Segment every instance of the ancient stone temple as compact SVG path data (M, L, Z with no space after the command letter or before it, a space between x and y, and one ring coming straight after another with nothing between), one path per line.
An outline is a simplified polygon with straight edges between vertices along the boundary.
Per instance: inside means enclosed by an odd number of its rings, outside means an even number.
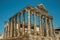
M33 7L32 7L29 5L25 7L25 8L21 10L17 13L9 18L9 22L5 22L4 35L4 40L56 40L55 37L55 33L54 26L53 17L49 15L47 10L46 9L42 4L38 4L37 6Z

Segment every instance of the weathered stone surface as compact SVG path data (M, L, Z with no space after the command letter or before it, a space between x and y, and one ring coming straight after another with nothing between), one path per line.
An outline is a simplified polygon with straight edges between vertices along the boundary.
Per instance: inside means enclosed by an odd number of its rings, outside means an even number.
M53 20L48 22L48 19L51 20L52 17L50 15L48 15L47 11L43 8L43 5L37 6L36 8L33 8L29 6L28 7L20 11L20 12L10 18L10 20L9 23L8 23L9 25L7 25L7 27L5 27L5 29L4 29L4 39L1 39L1 40L60 40L60 36L59 37L55 35L55 31L54 31L54 24L53 24ZM31 14L34 17L33 20L34 20L34 24L31 24ZM38 16L38 20L39 20L39 25L37 25L37 23L36 23L36 16ZM27 12L26 16L27 15L27 17L24 16L25 15L24 12ZM28 23L25 22L25 19L27 19L27 21ZM20 18L22 14L22 18ZM40 7L42 7L41 9ZM21 21L21 19L23 20ZM51 28L50 26L52 26ZM5 24L6 25L6 23ZM48 24L48 23L50 23ZM49 26L49 25L51 25ZM9 29L7 30L7 29ZM37 30L39 30L37 31ZM52 34L50 35L50 34ZM24 11L23 11L24 10ZM27 18L28 18L28 19ZM38 28L39 28L39 29ZM51 33L50 33L51 32ZM49 33L50 33L50 34ZM53 35L53 36L52 36Z

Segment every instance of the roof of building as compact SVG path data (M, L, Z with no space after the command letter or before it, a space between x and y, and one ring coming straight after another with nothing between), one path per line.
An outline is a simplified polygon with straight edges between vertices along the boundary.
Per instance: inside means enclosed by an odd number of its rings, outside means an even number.
M55 31L60 31L60 28L56 28L58 29L55 29Z
M17 15L23 12L24 11L28 10L29 9L32 11L33 10L40 13L50 17L52 18L53 17L49 15L47 10L46 9L43 4L39 4L33 8L32 6L28 5L25 7L23 7L25 8L21 10L17 13L10 17L10 19L15 17ZM37 13L36 12L36 14L37 14Z

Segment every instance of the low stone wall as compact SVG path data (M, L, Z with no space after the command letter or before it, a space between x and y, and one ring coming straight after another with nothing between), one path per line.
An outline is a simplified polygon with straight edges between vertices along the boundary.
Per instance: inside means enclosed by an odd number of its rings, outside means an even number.
M53 38L55 37L42 37L36 36L38 37L33 36L31 37L27 38L29 37L18 38L20 37L16 38L18 37L12 38L4 39L0 39L1 40L60 40L60 38L59 37Z

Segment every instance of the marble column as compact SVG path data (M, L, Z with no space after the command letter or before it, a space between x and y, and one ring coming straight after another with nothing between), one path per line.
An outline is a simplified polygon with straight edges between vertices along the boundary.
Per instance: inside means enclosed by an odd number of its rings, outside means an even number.
M34 35L36 35L36 13L34 11Z
M10 31L11 25L11 19L9 19L9 36L10 38L10 34L11 30Z
M54 25L53 18L51 18L52 30L52 35L55 36Z
M14 38L15 36L15 27L16 27L15 16L14 18Z
M8 24L7 26L7 39L9 35L8 34L9 33L8 30Z
M50 24L50 18L47 19L48 26L49 32L48 30L49 36L51 36L51 31L50 27L51 29Z
M28 12L28 35L30 35L30 10L26 11Z
M43 16L39 15L39 28L40 36L42 36L42 17Z
M7 33L8 29L7 31L7 25L6 28L6 39L7 37Z
M16 14L15 19L15 37L19 36L18 35L18 28L17 23L18 25L17 16Z
M54 28L53 23L51 18L50 21L50 31L49 29L50 33L50 36L54 36Z
M37 13L33 12L34 16L34 40L37 40L37 30L36 27L37 29L36 22L36 14Z
M6 28L6 39L7 37L7 26Z
M6 35L6 33L5 30L6 32L5 26L4 24L4 39Z
M6 26L5 29L5 38L7 38L7 37Z
M12 27L11 26L12 30L12 37L14 37L14 16L12 19L12 23L11 25Z
M5 26L4 29L5 37L6 39L6 25L4 25Z
M10 37L12 37L12 18L11 20L11 24L10 28L11 26L10 31Z
M9 29L9 21L8 24L8 39L9 37L9 32L10 34Z
M24 34L24 11L22 14L22 22L23 32L23 36Z
M18 14L18 37L20 36L20 32L19 34L20 30L20 14Z
M14 18L14 37L16 37L16 27L17 29L16 24L16 15Z
M48 30L49 32L47 20L48 19L45 15L45 24L46 36L49 36L49 33Z
M15 36L13 35L14 33L14 22L12 17L11 19L11 24L10 28L11 26L10 31L10 37L11 37Z

